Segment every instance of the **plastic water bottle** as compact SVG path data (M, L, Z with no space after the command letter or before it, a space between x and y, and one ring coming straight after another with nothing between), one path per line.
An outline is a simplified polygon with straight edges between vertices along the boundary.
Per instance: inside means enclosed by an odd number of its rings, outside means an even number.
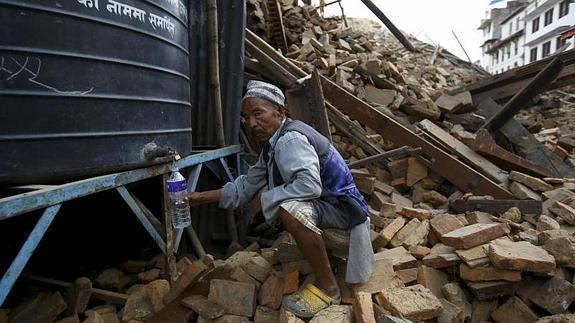
M172 166L172 172L167 181L167 187L170 200L170 211L172 219L172 224L175 229L185 228L191 224L190 208L188 203L185 199L185 194L187 190L187 184L186 179L182 176L177 167Z

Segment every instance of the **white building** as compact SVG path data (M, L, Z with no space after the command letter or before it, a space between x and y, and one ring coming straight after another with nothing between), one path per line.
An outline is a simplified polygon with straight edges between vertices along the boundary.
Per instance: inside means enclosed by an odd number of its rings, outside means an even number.
M482 57L480 61L481 66L491 73L496 74L506 67L509 62L511 55L515 58L511 66L520 59L521 54L516 54L514 46L516 40L518 45L518 53L520 52L519 45L523 42L519 39L522 35L523 31L523 27L522 23L517 24L517 17L521 16L522 10L528 5L523 1L508 1L506 8L497 8L491 9L487 19L482 20L481 24L478 29L482 30L483 34L482 53ZM509 59L507 56L507 45L509 45Z
M575 9L569 0L544 0L542 1L534 1L526 8L525 21L525 26L526 32L525 41L526 63L530 63L553 54L557 50L561 48L573 36L571 30L575 24ZM573 48L572 40L567 49Z
M564 45L568 45L567 49L573 48L573 37L575 33L575 9L569 0L533 0L528 3L517 1L508 1L506 8L491 9L489 18L482 21L479 29L483 30L484 40L482 46L482 58L480 63L489 73L496 74L527 64L553 54Z

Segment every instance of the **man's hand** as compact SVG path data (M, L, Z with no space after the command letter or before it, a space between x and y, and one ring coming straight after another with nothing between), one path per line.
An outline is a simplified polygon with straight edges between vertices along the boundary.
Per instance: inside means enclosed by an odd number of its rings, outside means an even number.
M186 193L186 199L189 203L191 207L198 206L203 204L212 203L218 202L220 197L220 190L211 190L213 191L197 192L190 192Z

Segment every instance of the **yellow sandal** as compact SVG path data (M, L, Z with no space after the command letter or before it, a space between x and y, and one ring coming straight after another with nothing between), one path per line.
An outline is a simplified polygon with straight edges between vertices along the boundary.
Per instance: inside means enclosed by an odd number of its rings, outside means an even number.
M293 294L284 297L282 304L285 309L288 310L297 316L305 318L311 318L320 311L332 305L336 305L341 302L341 298L335 299L329 296L317 287L312 284L308 284L301 290Z

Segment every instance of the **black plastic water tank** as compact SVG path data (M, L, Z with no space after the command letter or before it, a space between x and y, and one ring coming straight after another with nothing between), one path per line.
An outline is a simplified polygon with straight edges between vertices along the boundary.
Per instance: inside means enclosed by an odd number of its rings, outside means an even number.
M191 151L192 134L190 113L187 0L32 0L16 1L0 0L0 184L15 183L45 183L138 167L147 164L142 158L141 151L146 143L153 142L161 146L170 146L184 156Z

